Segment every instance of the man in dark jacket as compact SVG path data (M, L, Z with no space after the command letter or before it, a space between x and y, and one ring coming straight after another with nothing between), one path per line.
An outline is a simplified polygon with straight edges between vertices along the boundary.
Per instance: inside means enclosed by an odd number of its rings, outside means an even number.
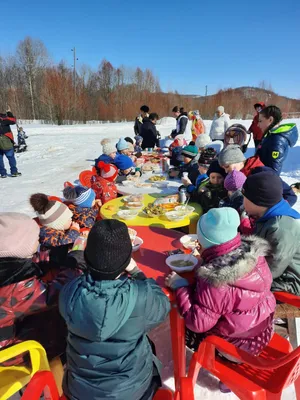
M8 160L10 165L11 175L13 177L17 177L22 174L18 172L16 165L16 160L14 154L14 140L12 132L9 126L16 123L16 119L11 112L10 108L8 108L6 114L0 114L0 172L1 178L7 178L7 172L5 168L3 158L4 154Z
M142 145L141 146L143 150L149 148L154 148L155 146L159 147L159 134L157 130L156 129L156 123L159 118L157 113L151 113L147 119L147 117L143 119L143 123L140 130L140 135L143 139Z
M137 116L135 122L134 127L134 131L135 135L140 135L140 133L141 127L143 123L143 119L149 117L149 112L150 110L148 106L147 105L143 105L140 109L140 115Z
M255 148L257 149L262 140L264 134L263 132L258 125L259 119L259 112L265 107L265 103L261 102L254 104L254 109L256 110L256 114L248 131L252 133L253 135L253 139L255 144Z

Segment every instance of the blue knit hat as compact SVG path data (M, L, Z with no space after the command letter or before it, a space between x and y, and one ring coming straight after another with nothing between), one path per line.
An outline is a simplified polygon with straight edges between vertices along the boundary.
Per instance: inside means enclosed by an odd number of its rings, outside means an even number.
M238 234L237 230L240 224L240 218L238 213L235 209L228 207L221 208L214 208L210 210L200 218L197 227L197 232L198 240L201 246L205 249L214 246L222 244L231 240L235 238Z
M121 150L129 149L129 144L124 138L120 138L116 146L118 151L123 151Z
M67 186L63 191L64 198L68 201L72 202L75 205L79 206L83 208L91 208L95 199L96 196L94 190L91 189L86 187L80 186L70 187L72 186Z
M119 170L125 170L135 166L131 158L125 155L121 154L119 155L118 155L114 162L114 163Z

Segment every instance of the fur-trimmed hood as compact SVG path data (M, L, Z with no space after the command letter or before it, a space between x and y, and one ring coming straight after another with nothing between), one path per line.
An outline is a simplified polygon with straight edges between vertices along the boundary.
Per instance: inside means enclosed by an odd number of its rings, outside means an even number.
M202 265L197 272L198 277L208 280L211 285L215 287L219 287L225 285L233 285L237 283L237 281L244 277L254 270L258 262L259 257L264 257L269 253L270 247L267 241L256 236L252 235L253 236L242 236L241 244L238 248L223 255L215 258L210 257L210 261Z

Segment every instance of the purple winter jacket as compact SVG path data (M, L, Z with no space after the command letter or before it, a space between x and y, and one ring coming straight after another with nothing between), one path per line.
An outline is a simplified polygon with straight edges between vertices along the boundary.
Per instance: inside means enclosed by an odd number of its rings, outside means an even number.
M194 332L212 334L219 336L238 347L255 355L260 353L270 340L273 333L273 316L276 305L275 299L270 290L272 282L272 276L265 258L269 250L269 246L266 240L254 236L242 237L238 234L234 239L224 244L207 249L202 254L204 263L197 271L196 287L182 287L176 291L177 302L181 313L185 320L186 326Z

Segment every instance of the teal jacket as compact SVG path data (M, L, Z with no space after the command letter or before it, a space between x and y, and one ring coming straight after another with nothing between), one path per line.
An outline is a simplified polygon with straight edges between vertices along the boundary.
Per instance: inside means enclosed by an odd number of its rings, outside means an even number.
M69 284L61 291L59 305L61 314L65 320L68 328L67 365L65 373L63 386L64 392L70 400L102 400L106 399L125 400L137 400L142 398L152 382L153 363L157 361L152 352L146 333L165 320L170 310L170 304L168 299L153 279L139 280L134 280L124 275L119 279L111 281L94 281L90 275L83 275Z

